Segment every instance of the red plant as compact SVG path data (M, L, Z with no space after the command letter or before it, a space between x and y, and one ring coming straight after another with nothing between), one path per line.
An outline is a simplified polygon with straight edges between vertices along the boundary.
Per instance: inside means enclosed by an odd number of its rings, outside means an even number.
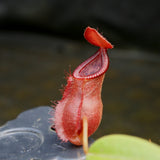
M102 110L103 106L101 98L101 93L102 85L104 77L109 65L109 61L107 53L107 49L113 47L105 38L94 29L90 27L87 27L84 33L84 37L85 37L87 41L96 46L99 46L100 48L96 53L77 67L73 73L73 75L68 76L67 84L64 90L63 96L56 106L55 115L55 122L54 120L55 129L59 137L63 141L69 141L76 145L81 145L84 143L83 138L84 134L87 133L87 138L94 133L97 129L100 123L102 115ZM84 126L86 126L86 133L84 130Z

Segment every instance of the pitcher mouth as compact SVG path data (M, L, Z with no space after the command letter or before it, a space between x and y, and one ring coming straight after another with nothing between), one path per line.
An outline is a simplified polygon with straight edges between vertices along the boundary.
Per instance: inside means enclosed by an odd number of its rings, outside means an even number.
M109 64L109 59L107 54L107 50L104 48L100 48L96 53L81 64L77 67L73 73L73 77L79 79L90 79L95 78L105 73L108 68Z

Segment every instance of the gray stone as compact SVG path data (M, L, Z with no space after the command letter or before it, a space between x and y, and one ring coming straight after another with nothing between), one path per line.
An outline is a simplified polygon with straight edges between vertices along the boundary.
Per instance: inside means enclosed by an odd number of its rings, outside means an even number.
M74 145L73 146L70 142L64 143L58 138L55 132L50 128L51 124L48 121L50 117L49 116L48 112L50 112L51 108L46 106L42 106L44 107L40 107L26 111L22 113L14 120L7 122L4 126L0 127L0 160L49 160L54 159L59 160L72 159L76 160L77 159L85 159L85 155L84 155L82 147L78 147ZM90 143L94 141L89 139Z

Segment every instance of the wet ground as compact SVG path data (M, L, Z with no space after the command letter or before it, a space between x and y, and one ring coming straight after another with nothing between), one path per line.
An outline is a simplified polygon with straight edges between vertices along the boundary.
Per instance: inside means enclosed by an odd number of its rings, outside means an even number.
M70 67L72 71L83 61L94 53L98 49L84 42L83 43L67 40L44 36L22 33L0 33L0 125L3 125L7 121L15 118L20 113L26 110L42 105L51 105L50 100L59 100L61 97L60 89L62 84L65 84L65 74L69 72ZM121 133L134 135L146 138L160 144L160 56L156 54L147 52L133 48L131 49L118 49L109 50L110 63L110 67L106 75L104 82L102 96L104 107L103 117L102 122L99 128L92 137L97 138L107 134L116 133Z

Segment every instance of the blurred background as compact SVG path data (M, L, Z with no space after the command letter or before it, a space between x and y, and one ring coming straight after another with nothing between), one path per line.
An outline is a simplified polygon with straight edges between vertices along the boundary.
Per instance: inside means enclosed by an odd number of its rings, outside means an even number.
M96 28L114 45L114 49L108 51L110 59L110 67L106 74L103 87L102 96L104 106L104 110L102 122L99 128L92 137L97 138L107 134L118 133L130 134L148 139L160 144L160 47L160 5L158 0L120 0L97 0L69 0L67 1L61 0L0 0L0 126L6 122L15 118L20 113L26 110L42 105L51 105L50 100L61 100L61 94L59 90L62 84L66 84L65 75L71 69L72 71L83 61L94 53L98 48L92 46L85 41L83 37L84 29L88 26Z

